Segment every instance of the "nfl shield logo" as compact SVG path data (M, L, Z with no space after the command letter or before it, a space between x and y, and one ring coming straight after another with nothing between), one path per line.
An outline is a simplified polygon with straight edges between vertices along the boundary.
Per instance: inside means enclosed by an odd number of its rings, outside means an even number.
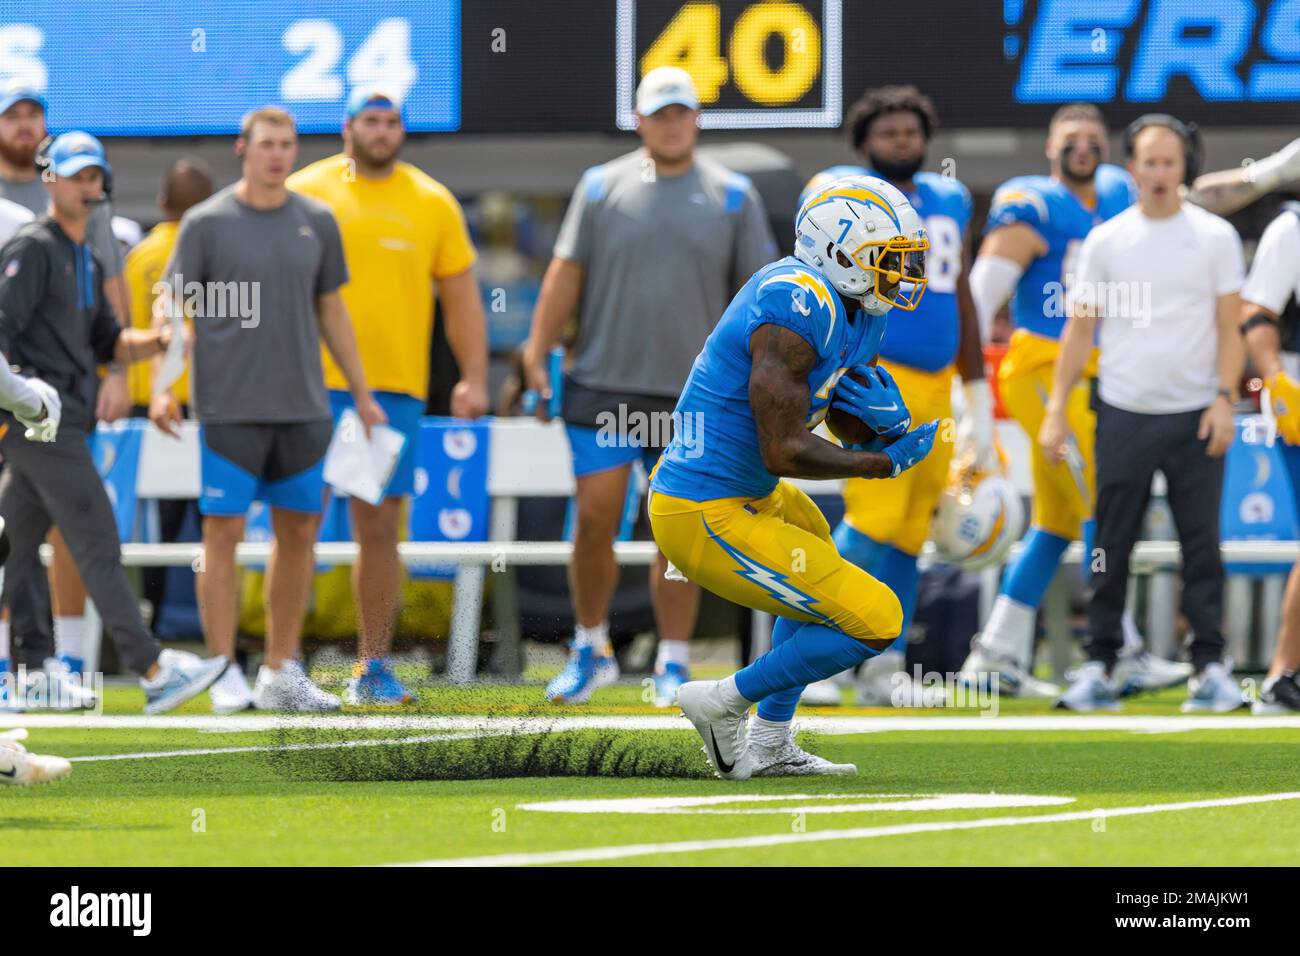
M4 275L9 278L16 276L19 271L19 261L15 259L9 261L5 267L4 271Z

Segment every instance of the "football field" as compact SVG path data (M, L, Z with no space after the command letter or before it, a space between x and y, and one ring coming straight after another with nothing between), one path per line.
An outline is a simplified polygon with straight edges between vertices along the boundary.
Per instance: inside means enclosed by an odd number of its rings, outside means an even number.
M838 708L800 712L801 744L825 757L858 764L858 776L727 782L711 778L697 737L685 720L641 702L642 686L630 682L599 692L588 708L545 707L539 686L425 687L418 706L399 712L348 711L328 717L257 714L212 718L202 697L175 715L140 717L138 690L110 687L103 715L2 715L0 727L27 727L29 749L73 758L73 776L45 787L0 789L0 818L7 865L379 865L383 864L890 865L1223 865L1292 863L1300 832L1300 717L1182 716L1182 690L1131 700L1120 715L1074 716L1051 711L1045 703L1003 701L996 718L956 707L923 711Z

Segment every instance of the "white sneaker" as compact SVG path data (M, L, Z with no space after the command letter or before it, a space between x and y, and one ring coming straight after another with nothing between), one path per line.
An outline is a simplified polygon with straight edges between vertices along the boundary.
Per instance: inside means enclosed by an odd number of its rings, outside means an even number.
M859 706L878 707L892 706L892 697L895 687L894 677L903 671L905 660L903 653L892 650L887 650L865 661L859 670L856 681L855 701Z
M761 744L750 738L749 749L753 766L752 777L769 777L835 775L851 776L857 774L857 767L853 764L837 764L803 750L794 741L795 730L792 726L787 735L776 745Z
M1207 712L1224 713L1233 711L1247 705L1240 683L1232 678L1230 663L1214 662L1206 665L1202 671L1188 679L1189 696L1180 708L1184 712Z
M254 706L253 693L239 664L232 661L220 678L210 687L210 699L213 713L219 715L229 715L250 709Z
M322 690L312 682L299 661L291 659L283 662L278 670L265 665L260 668L253 691L254 706L259 709L321 712L337 710L343 705L339 698Z
M1007 696L1034 699L1055 699L1062 693L1060 687L1053 683L1037 679L1015 660L990 649L983 644L977 636L972 644L971 651L959 672L959 678L967 687L976 687L987 690L996 681L998 693Z
M1099 661L1088 661L1079 668L1069 687L1056 703L1057 709L1066 709L1078 712L1089 712L1098 710L1115 711L1119 709L1113 682L1107 678L1104 664Z
M52 781L68 775L72 770L71 763L66 758L29 753L19 740L26 738L26 730L20 730L0 734L0 784L24 786Z
M820 681L807 685L801 695L800 702L805 705L819 707L842 706L842 694L840 686L832 678Z
M72 711L91 709L95 707L98 701L96 694L84 685L81 676L73 672L67 664L57 658L45 659L42 669L28 673L25 692L29 710Z
M728 707L719 688L721 681L695 681L684 684L678 691L677 702L684 715L690 720L704 741L704 751L718 775L724 779L735 780L748 779L752 774L752 760L747 746L748 708L738 714Z
M191 652L163 649L157 661L159 672L153 680L141 679L140 684L146 695L145 713L152 715L162 713L177 707L205 691L223 674L230 661L224 657L201 658Z
M1112 676L1120 697L1128 696L1132 694L1169 688L1185 682L1194 672L1190 663L1165 660L1140 649L1134 652L1120 652Z

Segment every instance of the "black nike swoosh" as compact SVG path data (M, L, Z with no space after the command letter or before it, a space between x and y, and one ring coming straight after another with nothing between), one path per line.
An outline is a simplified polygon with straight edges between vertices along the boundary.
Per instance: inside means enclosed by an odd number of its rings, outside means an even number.
M728 764L722 759L712 726L710 732L715 761L720 772L725 773L730 773L734 768L734 764Z
M16 777L16 768L13 768L8 771L0 771L0 776L2 776L11 778Z

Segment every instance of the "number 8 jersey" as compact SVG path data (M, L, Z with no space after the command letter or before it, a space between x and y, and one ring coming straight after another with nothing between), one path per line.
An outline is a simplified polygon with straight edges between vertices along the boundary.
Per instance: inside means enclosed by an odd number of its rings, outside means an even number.
M972 215L972 203L969 191L960 181L930 172L919 172L913 177L914 189L906 190L894 183L906 196L924 223L930 245L926 258L927 288L915 312L896 314L889 323L880 354L880 359L929 372L942 371L954 362L958 349L960 329L956 290L963 263L963 240ZM878 173L862 166L838 165L815 175L806 186L801 201L814 189L829 181L847 176L867 175L879 177Z

